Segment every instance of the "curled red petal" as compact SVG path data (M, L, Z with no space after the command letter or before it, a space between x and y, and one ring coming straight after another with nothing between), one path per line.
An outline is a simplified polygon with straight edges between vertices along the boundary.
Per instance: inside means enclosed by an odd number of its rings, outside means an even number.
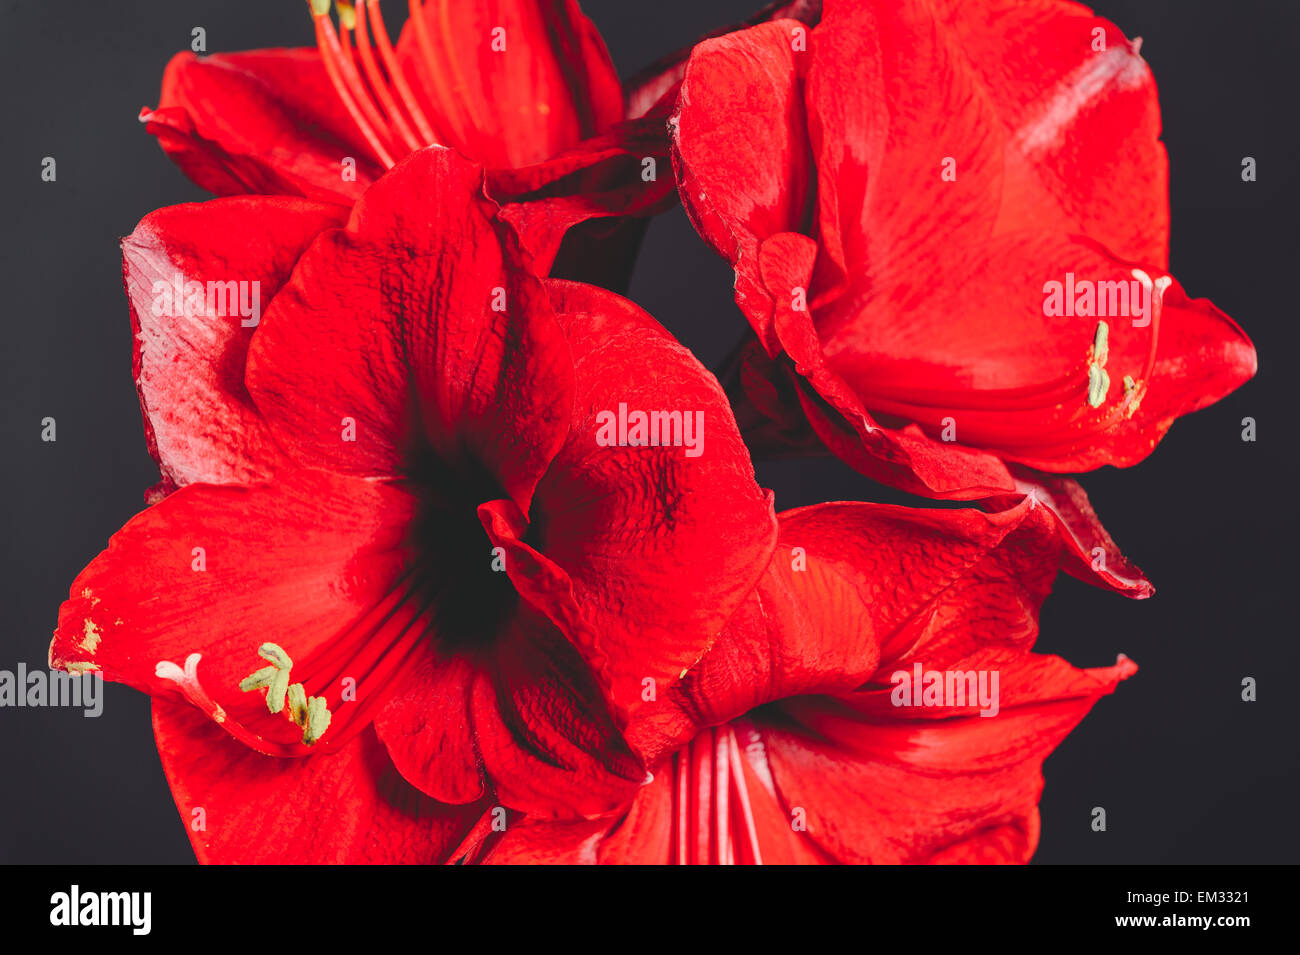
M339 104L316 49L270 49L199 57L189 52L176 54L165 71L158 108L142 110L141 119L167 153L199 186L222 195L249 193L293 195L350 205L384 172L351 119ZM356 174L345 177L344 158L354 159Z
M575 398L569 437L537 491L531 538L536 549L565 571L594 641L585 651L617 710L627 713L641 705L648 685L665 688L700 657L727 618L758 580L771 554L776 529L770 502L754 481L752 466L724 394L715 379L653 319L627 300L591 286L553 280L546 285L574 356ZM617 418L658 414L665 442L653 447L619 442Z

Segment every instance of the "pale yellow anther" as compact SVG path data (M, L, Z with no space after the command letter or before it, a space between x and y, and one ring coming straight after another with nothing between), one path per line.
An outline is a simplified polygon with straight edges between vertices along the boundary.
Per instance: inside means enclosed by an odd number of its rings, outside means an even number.
M1097 365L1105 367L1108 357L1108 326L1106 322L1102 321L1097 324L1093 347L1093 360Z
M329 12L331 4L331 0L308 0L311 11L313 16L326 16Z
M281 647L274 643L267 642L262 644L257 651L259 655L278 668L286 671L292 668L292 661L287 654Z
M355 8L353 4L342 0L337 0L336 7L340 26L348 30L355 30L356 22Z
M1125 394L1124 403L1124 414L1126 418L1132 418L1141 404L1145 391L1145 387L1131 376L1126 375L1123 380Z
M239 685L240 690L246 692L265 687L269 687L280 670L274 666L269 666L259 670L242 680Z
M266 700L268 710L273 714L281 712L285 704L290 675L287 669L277 671L267 693Z
M289 708L289 715L296 724L301 727L306 725L308 710L308 701L303 684L295 683L288 688L287 701Z
M1109 376L1104 367L1108 358L1108 324L1102 320L1097 325L1092 346L1088 358L1088 383L1087 402L1091 408L1098 408L1104 401L1109 388Z
M307 726L304 731L302 742L306 745L313 745L323 734L329 726L332 716L327 707L326 700L321 697L311 697L308 702Z
M1103 403L1109 388L1109 374L1097 364L1089 365L1088 404L1093 408L1097 408Z

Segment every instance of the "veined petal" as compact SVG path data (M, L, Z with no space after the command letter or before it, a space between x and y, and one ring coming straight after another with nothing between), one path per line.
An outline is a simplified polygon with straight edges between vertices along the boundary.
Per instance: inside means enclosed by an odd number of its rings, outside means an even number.
M276 758L247 750L190 705L156 698L153 702L154 734L168 784L200 864L438 864L448 860L484 809L484 805L444 806L416 791L398 775L372 731L363 732L336 753L299 759Z
M757 581L770 557L776 529L770 503L754 481L752 466L723 393L716 380L656 322L627 300L590 286L552 280L546 285L574 356L575 401L569 437L538 489L530 539L537 550L568 574L578 606L590 626L591 642L582 648L616 709L625 714L641 705L648 686L666 688L703 653L726 619ZM646 418L645 442L626 426L638 414Z
M149 448L160 468L164 491L193 482L250 483L265 479L286 462L244 386L245 358L262 311L282 286L301 253L321 231L339 225L347 215L343 207L299 199L271 197L238 197L161 209L147 216L122 243L124 285L131 308L135 373Z
M533 489L563 440L570 416L571 363L565 342L539 284L513 265L489 219L480 206L481 170L445 148L434 147L418 152L387 174L355 208L347 228L324 233L302 258L292 278L276 298L250 351L247 379L250 392L285 450L305 464L356 474L400 475L407 470L414 445L427 445L439 460L450 465L473 458L526 513Z

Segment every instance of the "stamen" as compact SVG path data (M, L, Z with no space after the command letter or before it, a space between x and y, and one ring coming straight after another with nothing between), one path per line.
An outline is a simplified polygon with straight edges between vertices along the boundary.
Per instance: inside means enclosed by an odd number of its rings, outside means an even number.
M1108 324L1102 320L1097 326L1088 364L1088 405L1093 408L1098 408L1104 401L1109 388L1110 378L1104 367L1108 357Z
M1091 408L1099 408L1104 401L1109 388L1109 375L1105 370L1097 365L1090 365L1089 370L1088 403Z
M241 691L246 692L270 686L277 673L281 672L277 666L269 666L259 670L244 679L239 685Z
M432 39L424 14L424 9L421 0L409 0L410 21L414 24L418 44L422 53L435 102L442 107L442 112L456 140L456 144L465 147L469 145L469 140L465 130L460 128L454 107L457 101L452 91L448 88L442 72L438 68L438 59L435 53ZM443 12L445 20L447 10L444 6ZM467 96L465 106L469 106Z
M266 703L270 713L277 714L283 710L289 683L290 671L286 670L278 670L267 692Z
M351 31L355 25L355 16L353 16L351 24L345 22L344 7L343 3L338 3L337 7L339 19L339 29L340 47L348 65L355 71L355 60L351 43Z
M307 721L308 701L303 684L295 683L288 688L287 701L289 708L289 714L294 723L300 726L305 726Z
M286 652L276 644L267 642L259 647L258 654L272 663L272 667L262 669L244 679L239 685L245 692L267 685L265 678L268 670L272 671L266 698L267 709L273 714L284 712L291 721L304 728L302 743L308 746L314 745L330 724L331 715L323 697L307 697L302 683L289 684L292 661ZM284 711L287 699L290 703L289 709Z
M1138 377L1126 376L1125 397L1101 417L1087 414L1087 409L1101 408L1109 392L1110 376L1105 367L1109 358L1109 325L1099 321L1081 373L1073 372L1044 384L1007 389L913 390L891 386L883 395L864 391L862 397L871 410L899 416L936 429L946 415L960 416L966 444L1032 449L1045 454L1071 450L1090 442L1136 412L1146 389L1146 382L1154 368L1163 292L1173 281L1166 275L1152 282L1145 272L1134 268L1131 274L1151 290L1150 340L1142 374Z
M276 644L268 642L262 644L258 649L258 655L265 659L278 669L283 670L290 670L293 665L292 661L285 651Z
M370 19L374 26L373 34L386 71L399 96L406 107L425 144L435 144L440 141L407 81L398 61L380 10L380 0L368 0L363 6L361 28L366 30L365 15L368 11Z
M1146 385L1136 381L1130 376L1126 375L1123 380L1125 395L1121 405L1125 419L1131 419L1138 409L1146 391Z
M367 31L365 3L357 9L354 19L357 36L357 45L363 69L371 88L379 99L385 111L397 128L398 133L411 152L422 147L415 136L394 99L377 65Z
M331 721L331 714L326 705L325 699L318 697L311 697L308 701L307 724L302 741L305 745L311 746L318 740L328 727Z
M1104 367L1108 358L1108 324L1104 321L1100 321L1096 329L1093 347L1093 360L1100 366Z
M310 0L314 19L318 46L322 55L322 61L332 84L348 112L382 164L388 169L397 164L376 127L383 125L368 97L364 95L360 78L355 69L348 62L332 23L328 17L328 0ZM359 95L354 99L353 88Z

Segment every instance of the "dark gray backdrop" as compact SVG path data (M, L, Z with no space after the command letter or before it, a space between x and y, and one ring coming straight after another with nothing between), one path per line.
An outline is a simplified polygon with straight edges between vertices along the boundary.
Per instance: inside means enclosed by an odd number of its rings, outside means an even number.
M1084 482L1113 535L1158 585L1155 599L1137 604L1063 578L1044 611L1040 650L1061 653L1078 665L1108 665L1120 650L1138 660L1142 672L1101 703L1047 763L1040 862L1275 862L1296 860L1297 723L1292 698L1300 662L1294 606L1295 360L1300 360L1291 287L1296 271L1296 6L1282 1L1104 0L1096 8L1144 43L1160 87L1172 172L1173 270L1192 295L1210 297L1245 327L1260 352L1260 376L1221 404L1177 424L1156 453L1135 471L1104 470ZM145 450L130 369L130 332L116 243L148 210L205 196L176 170L134 119L141 105L154 105L164 63L203 25L210 52L313 42L302 0L118 0L114 2L0 2L0 176L5 202L0 242L4 539L0 549L0 669L43 666L57 608L74 576L134 511L157 474ZM145 696L109 685L101 719L59 709L0 709L0 862L184 862L194 860L154 752ZM710 363L722 358L744 326L730 298L731 271L700 243L679 208L653 223L629 294ZM747 14L757 0L587 0L622 73ZM759 466L781 509L829 499L885 499L881 490L834 461ZM58 158L58 182L40 181L42 156ZM1240 701L1242 677L1259 679L1259 701ZM1258 159L1258 182L1240 181L1242 156ZM1239 440L1241 418L1258 419L1259 441ZM41 443L40 420L57 418L58 442ZM1109 831L1090 831L1093 806L1107 808Z

